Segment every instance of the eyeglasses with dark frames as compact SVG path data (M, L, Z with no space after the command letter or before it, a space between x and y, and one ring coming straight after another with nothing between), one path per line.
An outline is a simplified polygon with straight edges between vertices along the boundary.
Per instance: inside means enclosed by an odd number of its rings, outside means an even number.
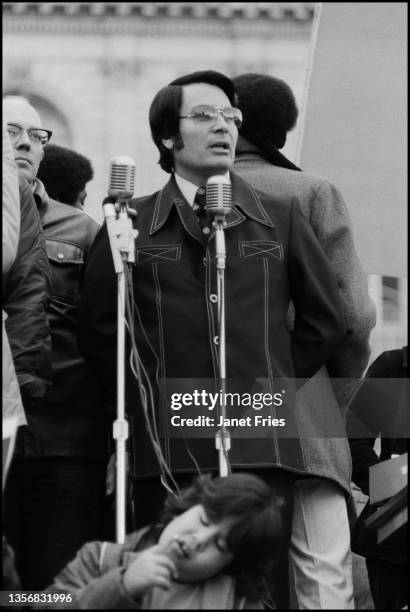
M29 139L32 143L37 144L44 146L48 143L52 135L52 131L44 129L36 128L25 129L20 126L16 124L11 123L7 123L7 130L9 135L12 142L19 140L24 132L27 132Z

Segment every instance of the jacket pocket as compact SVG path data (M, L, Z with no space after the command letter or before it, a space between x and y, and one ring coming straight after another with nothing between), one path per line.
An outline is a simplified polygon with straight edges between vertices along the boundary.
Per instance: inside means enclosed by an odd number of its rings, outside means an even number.
M46 245L47 253L50 263L52 277L51 282L51 290L52 298L56 298L66 303L76 305L79 300L81 289L82 277L84 261L84 255L82 249L75 245L68 243L54 240L46 239Z
M239 249L240 257L247 259L254 258L272 258L280 261L284 261L283 247L281 243L273 241L266 241L261 240L257 241L240 241L238 245Z
M162 264L179 263L181 258L181 244L171 244L169 245L159 245L137 246L136 249L136 265L142 265L157 263Z

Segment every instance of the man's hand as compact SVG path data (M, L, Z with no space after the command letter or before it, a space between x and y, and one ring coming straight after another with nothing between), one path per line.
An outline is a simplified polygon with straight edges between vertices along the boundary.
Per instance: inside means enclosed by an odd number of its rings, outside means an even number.
M166 549L161 545L157 544L140 553L127 569L123 578L123 583L126 590L132 597L139 597L154 587L159 587L167 590L170 588L172 579L177 578L177 570L174 562L170 557Z

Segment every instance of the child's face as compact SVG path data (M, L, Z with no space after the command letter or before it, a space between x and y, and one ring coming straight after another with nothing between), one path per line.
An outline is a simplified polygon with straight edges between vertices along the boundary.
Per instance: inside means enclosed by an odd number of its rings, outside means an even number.
M216 524L210 522L202 505L196 505L174 519L166 526L159 539L159 544L163 545L176 564L178 575L178 581L185 582L199 582L214 576L230 563L234 555L227 550L226 538L234 522L233 518L227 518Z

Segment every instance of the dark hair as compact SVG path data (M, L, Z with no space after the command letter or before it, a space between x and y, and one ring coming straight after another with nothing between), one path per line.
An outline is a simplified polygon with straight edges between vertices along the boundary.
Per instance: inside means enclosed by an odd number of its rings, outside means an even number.
M183 143L179 135L179 115L182 99L182 89L184 85L199 83L206 83L220 88L227 96L231 104L235 106L237 102L234 85L228 77L219 72L210 70L205 71L197 71L178 78L174 80L160 90L155 96L151 104L149 112L149 119L152 138L158 149L160 154L159 163L162 169L170 174L173 170L173 153L162 144L162 139L176 137L175 146L182 149Z
M290 87L283 80L267 75L255 73L246 73L232 79L238 96L238 103L243 115L243 121L239 133L247 140L259 148L266 159L273 164L297 170L301 170L278 151L285 145L287 133L295 126L298 115L298 111L294 95Z
M84 156L72 150L58 145L51 144L44 147L44 157L40 164L37 176L44 184L47 194L52 198L66 204L74 205L80 193L85 187L87 182L93 178L93 170L90 160Z
M236 577L238 595L256 599L267 595L267 591L265 581L272 571L279 542L282 535L282 509L285 503L283 498L278 495L261 478L249 473L236 473L223 477L199 476L191 486L181 491L180 495L167 497L160 523L165 526L176 516L181 514L196 504L202 504L211 522L217 523L227 517L236 519L227 537L227 546L235 558L224 571Z

